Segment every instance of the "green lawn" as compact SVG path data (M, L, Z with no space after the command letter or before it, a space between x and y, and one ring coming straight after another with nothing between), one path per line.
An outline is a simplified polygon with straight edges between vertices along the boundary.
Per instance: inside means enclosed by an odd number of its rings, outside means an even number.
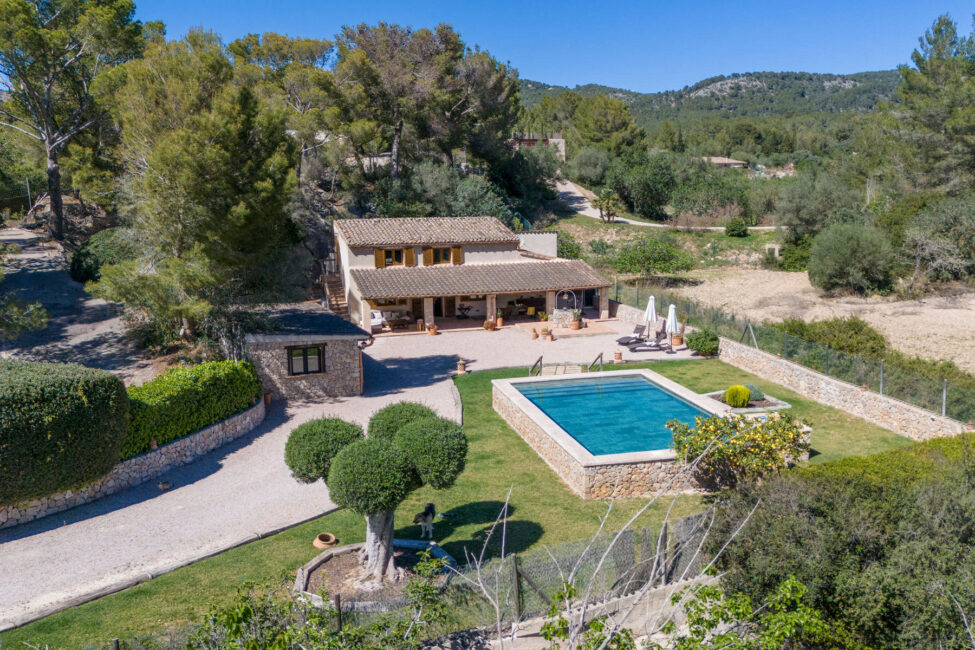
M452 511L457 517L437 522L435 536L449 552L462 561L465 549L478 550L510 487L511 491L511 517L508 532L508 551L517 551L586 537L598 527L598 517L605 513L605 504L580 499L570 492L526 443L504 424L491 407L491 379L524 375L524 368L472 373L456 380L464 405L465 430L470 442L467 468L453 488L443 493L425 488L413 494L397 512L398 536L418 538L418 526L406 525L427 501L434 501L440 511ZM294 569L317 553L310 542L316 532L333 531L343 544L362 540L365 531L362 519L348 512L337 512L268 538L234 549L116 594L53 615L19 629L0 634L0 647L21 647L21 641L54 648L73 648L104 644L114 637L126 638L158 633L199 620L212 602L228 602L243 581L292 580ZM802 398L792 392L717 361L642 363L698 392L722 389L733 383L749 382L794 405L793 414L808 419L813 427L813 463L849 456L873 453L910 443L897 435L836 410ZM615 503L609 527L618 527L645 502L639 499L626 499ZM701 509L701 498L691 496L679 497L673 516L680 516ZM648 525L660 520L667 500L645 514L639 524ZM499 552L495 543L490 553Z

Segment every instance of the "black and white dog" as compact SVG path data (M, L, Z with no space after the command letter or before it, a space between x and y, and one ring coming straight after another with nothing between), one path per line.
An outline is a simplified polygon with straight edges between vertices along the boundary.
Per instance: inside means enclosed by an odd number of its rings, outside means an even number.
M426 532L432 541L433 535L433 524L436 513L435 512L435 507L433 503L428 503L423 512L416 514L413 520L413 524L419 524L421 528L421 540Z

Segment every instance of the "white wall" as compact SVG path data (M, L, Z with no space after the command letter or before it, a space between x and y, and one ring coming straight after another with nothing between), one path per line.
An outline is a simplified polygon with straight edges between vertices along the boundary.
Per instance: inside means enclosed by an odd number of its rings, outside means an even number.
M519 232L517 234L521 242L521 249L556 258L558 249L557 241L558 235L556 232Z

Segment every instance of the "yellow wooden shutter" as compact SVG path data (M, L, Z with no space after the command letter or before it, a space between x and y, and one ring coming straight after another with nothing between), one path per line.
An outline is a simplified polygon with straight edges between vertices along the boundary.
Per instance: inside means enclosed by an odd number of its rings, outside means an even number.
M410 267L415 266L416 262L415 257L415 250L412 246L405 249L404 260L404 265Z
M461 247L452 247L451 254L452 262L454 265L458 265L463 264L463 251Z
M429 266L433 265L433 248L424 248L422 252L423 266Z
M385 265L385 251L382 249L375 249L374 253L375 255L375 264L376 268L383 268Z

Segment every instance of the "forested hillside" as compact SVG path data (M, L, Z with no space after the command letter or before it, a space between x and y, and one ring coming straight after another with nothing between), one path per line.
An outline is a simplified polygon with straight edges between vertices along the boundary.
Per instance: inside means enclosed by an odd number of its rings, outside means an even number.
M584 96L603 94L625 102L638 125L650 131L663 121L697 120L721 117L787 116L808 113L864 112L876 109L879 103L893 98L901 75L895 70L840 75L793 72L761 72L712 77L680 90L657 93L641 93L593 84L576 86L572 91ZM553 96L570 89L529 80L522 80L522 104L528 108L535 106L546 96Z

